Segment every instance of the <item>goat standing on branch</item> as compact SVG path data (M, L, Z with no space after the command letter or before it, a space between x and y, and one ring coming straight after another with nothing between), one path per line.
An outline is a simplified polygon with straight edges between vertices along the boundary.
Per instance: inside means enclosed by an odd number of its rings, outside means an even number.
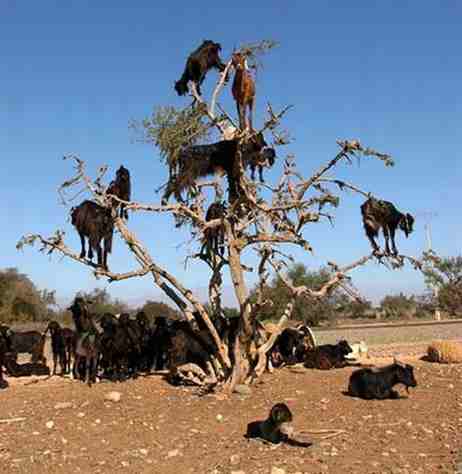
M235 74L232 86L232 91L233 97L236 102L239 119L239 126L241 130L249 129L252 130L253 126L252 122L253 118L253 113L255 98L255 83L248 69L245 55L239 52L232 54L232 63L235 69ZM247 115L247 109L249 109L248 118Z
M205 229L204 234L203 244L201 252L203 255L205 249L205 255L218 254L223 257L224 251L224 230L222 225L219 226ZM223 219L226 212L226 205L221 202L214 202L208 207L206 215L206 221L209 222L216 219Z
M86 254L85 247L85 238L88 238L89 243L88 254L88 259L93 260L93 250L97 252L97 259L98 265L107 270L107 255L112 251L112 242L114 225L110 210L99 205L92 201L86 200L71 210L71 220L72 224L78 231L81 241L81 249L80 258L85 258ZM101 240L104 240L104 252L101 248Z
M176 173L170 177L167 187L162 200L163 204L167 203L170 196L173 192L177 200L183 202L181 194L185 189L192 189L199 178L218 173L226 173L228 179L230 202L234 200L239 194L238 190L237 153L241 150L245 168L247 164L251 166L254 172L256 166L271 166L274 162L275 153L274 149L268 147L262 133L245 138L241 144L238 139L220 141L212 144L191 146L182 150L178 156Z
M111 182L107 190L107 194L111 194L116 196L120 199L126 201L131 201L131 186L130 175L129 170L122 166L116 171L116 179ZM125 204L117 202L114 198L112 204L116 209L120 205L120 218L124 218L128 221L128 213L125 209Z
M225 67L220 58L219 53L221 50L221 45L210 40L206 40L192 53L191 53L187 60L184 71L180 79L175 84L175 89L179 96L187 95L188 91L188 83L191 82L193 88L195 88L199 96L201 95L201 91L200 87L205 78L206 74L211 68L215 68L222 72L224 71Z
M362 218L365 231L368 238L371 243L374 253L379 252L379 247L373 238L378 237L379 228L382 228L385 240L385 254L390 255L389 240L391 237L391 241L394 255L399 255L395 243L395 233L398 226L404 232L407 237L413 232L414 217L410 214L403 214L397 210L391 202L369 198L361 207Z

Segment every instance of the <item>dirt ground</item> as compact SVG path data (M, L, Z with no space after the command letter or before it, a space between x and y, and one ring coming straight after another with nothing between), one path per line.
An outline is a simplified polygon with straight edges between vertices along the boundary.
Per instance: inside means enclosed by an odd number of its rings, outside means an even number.
M10 378L10 387L0 392L0 473L111 473L115 472L176 474L189 473L241 474L300 473L457 473L459 464L462 473L462 365L445 366L421 361L415 355L403 359L414 363L418 387L400 399L385 401L363 401L343 395L353 368L324 371L285 368L264 376L262 383L251 388L251 395L233 395L229 398L213 395L198 397L192 389L176 388L169 385L158 374L122 383L99 383L90 388L81 383L59 377L36 381ZM346 433L324 441L313 435L315 443L312 447L269 446L243 437L248 422L264 418L273 404L278 402L287 402L294 414L294 427L299 430L340 429ZM122 394L119 402L106 401L105 395L114 389ZM388 357L372 361L382 364L390 362ZM25 419L8 422L2 420L16 418Z

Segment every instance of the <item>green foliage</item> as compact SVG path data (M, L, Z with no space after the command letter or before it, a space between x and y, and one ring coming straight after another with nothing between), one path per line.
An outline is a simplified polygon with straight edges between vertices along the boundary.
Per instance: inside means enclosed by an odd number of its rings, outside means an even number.
M225 307L224 309L223 307L223 313L226 318L235 318L240 316L240 311L236 308Z
M423 270L426 284L431 291L436 290L436 303L440 309L446 312L451 316L460 316L462 313L462 256L440 258L432 253L427 253L425 256L426 263Z
M292 319L302 321L311 326L317 326L323 321L334 321L338 315L338 309L345 303L347 298L338 290L334 290L331 294L321 300L315 299L301 298L296 301L293 312ZM259 316L260 320L275 320L281 317L290 298L289 292L282 281L276 276L269 285L264 289L263 294L264 298L272 301L272 306L267 305L261 312ZM317 290L327 281L331 275L328 269L324 268L310 272L303 264L295 264L288 270L287 275L296 286L304 285L310 289ZM255 295L255 288L252 293Z
M145 312L150 321L154 321L157 317L161 316L165 317L169 319L176 319L180 318L180 313L168 305L162 302L158 302L150 300L145 301L147 302L138 310Z
M177 161L179 153L182 147L193 145L204 140L209 136L210 130L210 126L205 119L206 115L203 104L195 107L188 107L184 109L178 109L172 106L159 107L155 109L151 117L143 120L141 124L134 122L130 126L135 130L141 132L143 142L153 144L159 148L161 159L171 167L174 167Z
M89 307L90 312L98 317L102 316L104 313L108 312L114 314L128 312L128 308L127 304L116 298L114 298L104 289L95 288L91 291L87 293L83 292L79 292L75 295L85 298L93 303Z
M8 268L0 271L0 323L4 323L34 321L41 321L47 319L50 313L49 306L56 304L54 291L43 290L39 291L27 275L21 273L15 268Z
M370 318L375 316L371 302L367 300L356 301L356 300L346 302L342 307L341 310L343 318L350 319L363 319Z
M238 50L247 56L248 64L250 68L258 69L262 67L262 62L260 57L279 45L279 43L273 40L260 40L262 41L251 43L247 43L240 46Z
M397 294L399 295L389 295L385 296L381 302L380 306L380 310L383 318L388 319L408 319L415 316L417 307L417 303L414 296L407 296L402 293Z

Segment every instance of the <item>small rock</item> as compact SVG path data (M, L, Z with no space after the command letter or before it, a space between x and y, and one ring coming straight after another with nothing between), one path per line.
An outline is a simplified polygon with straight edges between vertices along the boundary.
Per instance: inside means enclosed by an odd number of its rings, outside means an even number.
M171 450L167 453L167 457L175 457L179 455L180 453L181 452L177 449L173 449L175 450Z
M223 422L224 420L224 419L223 415L219 414L216 416L216 420L219 422Z
M239 471L231 471L231 473L229 474L246 474L245 471L241 470L237 470Z
M251 394L251 390L249 386L247 385L239 384L235 386L233 391L236 393L243 395L249 395Z
M59 410L64 409L68 409L73 407L72 403L70 402L58 402L54 407L54 409Z
M119 402L121 399L121 393L116 391L112 391L108 393L107 393L104 398L109 401L111 401L115 403Z
M271 470L271 474L286 474L286 471L284 469L273 466Z
M52 429L54 427L54 423L53 421L49 421L46 423L46 427L49 429Z
M148 450L143 448L139 449L139 451L142 455L146 455L148 454Z
M81 418L85 417L85 413L84 412L80 412L76 415L80 418Z
M232 465L236 465L239 464L240 460L239 456L235 454L230 457L230 462Z

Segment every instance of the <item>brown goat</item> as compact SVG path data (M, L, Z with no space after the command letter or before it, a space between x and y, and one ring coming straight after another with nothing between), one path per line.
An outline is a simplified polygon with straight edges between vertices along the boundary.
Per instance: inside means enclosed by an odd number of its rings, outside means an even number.
M81 241L81 249L80 258L85 258L85 238L89 239L88 259L93 260L93 249L97 252L98 265L107 270L107 254L111 253L113 232L114 225L110 210L99 205L92 201L86 200L71 210L71 220L72 224L78 231ZM104 253L101 248L101 240L104 240Z
M244 54L238 52L232 54L232 64L235 69L235 74L232 86L232 94L236 102L239 119L239 125L241 130L248 128L252 130L252 121L255 96L255 84L246 64L246 58ZM246 116L247 107L249 110L248 119Z
M107 190L107 194L112 194L125 201L130 201L131 197L131 188L130 175L129 170L122 166L116 171L116 178L110 184ZM114 199L112 200L112 204L116 209L120 205L120 217L128 220L128 213L125 209L125 204L121 203Z

